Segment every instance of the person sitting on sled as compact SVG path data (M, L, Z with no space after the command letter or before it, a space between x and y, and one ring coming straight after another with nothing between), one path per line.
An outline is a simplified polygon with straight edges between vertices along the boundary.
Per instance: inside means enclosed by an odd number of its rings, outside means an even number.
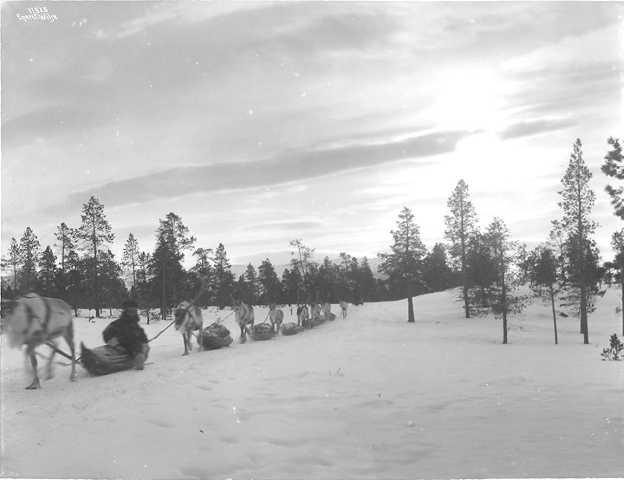
M103 339L108 345L115 348L122 349L134 359L136 369L143 370L149 351L148 340L144 331L139 325L139 317L137 312L138 306L136 302L132 300L128 300L122 305L123 309L121 316L106 327L102 333Z

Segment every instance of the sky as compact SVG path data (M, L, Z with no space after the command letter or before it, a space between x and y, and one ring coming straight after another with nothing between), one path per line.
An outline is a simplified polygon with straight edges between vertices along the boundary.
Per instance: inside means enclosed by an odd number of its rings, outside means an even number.
M298 237L322 255L342 252L371 257L388 248L399 210L405 205L413 211L424 243L430 248L443 239L447 200L459 178L467 181L482 228L496 216L504 218L513 238L531 245L547 240L550 221L561 217L558 192L575 138L581 138L597 198L593 217L601 224L595 236L603 250L608 251L610 234L621 227L603 189L609 180L600 172L609 137L624 135L624 3L514 3L254 2L11 2L2 5L2 131L1 200L2 252L31 225L43 247L54 244L54 230L61 221L77 228L82 206L92 194L100 199L117 239L111 249L119 255L131 231L143 250L153 250L158 223L169 211L180 215L202 248L214 248L222 241L234 262L259 262L268 255L277 262L289 260L289 241ZM47 15L29 21L27 7L47 7Z

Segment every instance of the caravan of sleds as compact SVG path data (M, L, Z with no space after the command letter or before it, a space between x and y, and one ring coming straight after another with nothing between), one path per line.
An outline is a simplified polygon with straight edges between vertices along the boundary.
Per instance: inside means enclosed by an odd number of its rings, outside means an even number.
M76 363L80 363L92 375L101 375L130 369L136 366L135 358L118 346L107 344L91 349L81 343L81 355L76 359L75 350L72 307L60 299L43 297L35 293L29 293L15 301L5 324L9 345L14 348L26 347L25 355L30 358L33 371L33 381L26 389L37 389L41 387L38 375L37 346L46 345L53 351L47 359L46 380L53 377L52 366L54 357L57 352L71 361L70 381L76 380ZM245 343L248 336L256 341L269 340L280 333L285 336L294 335L336 318L329 303L305 305L297 306L297 322L283 322L285 313L274 304L270 304L267 318L261 323L255 323L253 306L236 300L231 310L240 329L239 343ZM199 350L213 350L229 346L233 341L230 331L218 321L204 328L201 309L191 301L183 301L174 308L174 320L147 343L151 342L173 324L182 335L184 346L184 355L188 355L192 348L192 338L196 337ZM64 339L70 350L69 355L58 347L59 336ZM346 318L348 303L340 301L342 319ZM143 353L145 359L148 354L149 348L146 343Z

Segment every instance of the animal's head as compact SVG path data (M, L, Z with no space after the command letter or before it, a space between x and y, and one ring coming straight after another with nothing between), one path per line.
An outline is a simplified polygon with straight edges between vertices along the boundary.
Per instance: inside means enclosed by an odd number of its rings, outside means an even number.
M269 309L272 310L270 311L275 310L276 306L276 304L275 303L271 303L269 306Z
M26 303L18 300L14 305L6 320L7 335L9 342L9 346L13 348L19 347L28 341L29 333L32 320L32 312Z

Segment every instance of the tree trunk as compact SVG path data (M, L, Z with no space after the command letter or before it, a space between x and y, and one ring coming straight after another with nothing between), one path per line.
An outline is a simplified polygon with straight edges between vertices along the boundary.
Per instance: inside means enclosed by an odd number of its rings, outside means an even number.
M507 321L506 288L504 277L504 273L503 272L502 285L501 295L502 305L503 327L503 344L508 344L507 329Z
M554 291L552 285L550 285L550 294L552 310L553 318L554 332L555 344L558 344L558 336L556 318L556 314L554 296Z
M412 296L408 296L408 323L415 323L414 313L413 308L413 300Z
M165 300L166 294L166 284L165 286L166 278L164 266L164 265L161 264L161 299L160 303L161 317L164 321L166 318L166 298Z
M470 318L470 314L468 296L468 289L466 283L464 279L463 292L464 305L465 313L465 318Z
M622 326L622 334L624 337L624 273L623 269L620 269L621 285L621 302Z
M585 285L581 285L581 302L580 306L581 320L581 326L584 337L584 344L589 344L588 329L587 305L586 290Z
M100 319L99 298L98 292L97 273L97 242L95 238L95 231L94 233L93 241L94 257L94 301L95 317Z

